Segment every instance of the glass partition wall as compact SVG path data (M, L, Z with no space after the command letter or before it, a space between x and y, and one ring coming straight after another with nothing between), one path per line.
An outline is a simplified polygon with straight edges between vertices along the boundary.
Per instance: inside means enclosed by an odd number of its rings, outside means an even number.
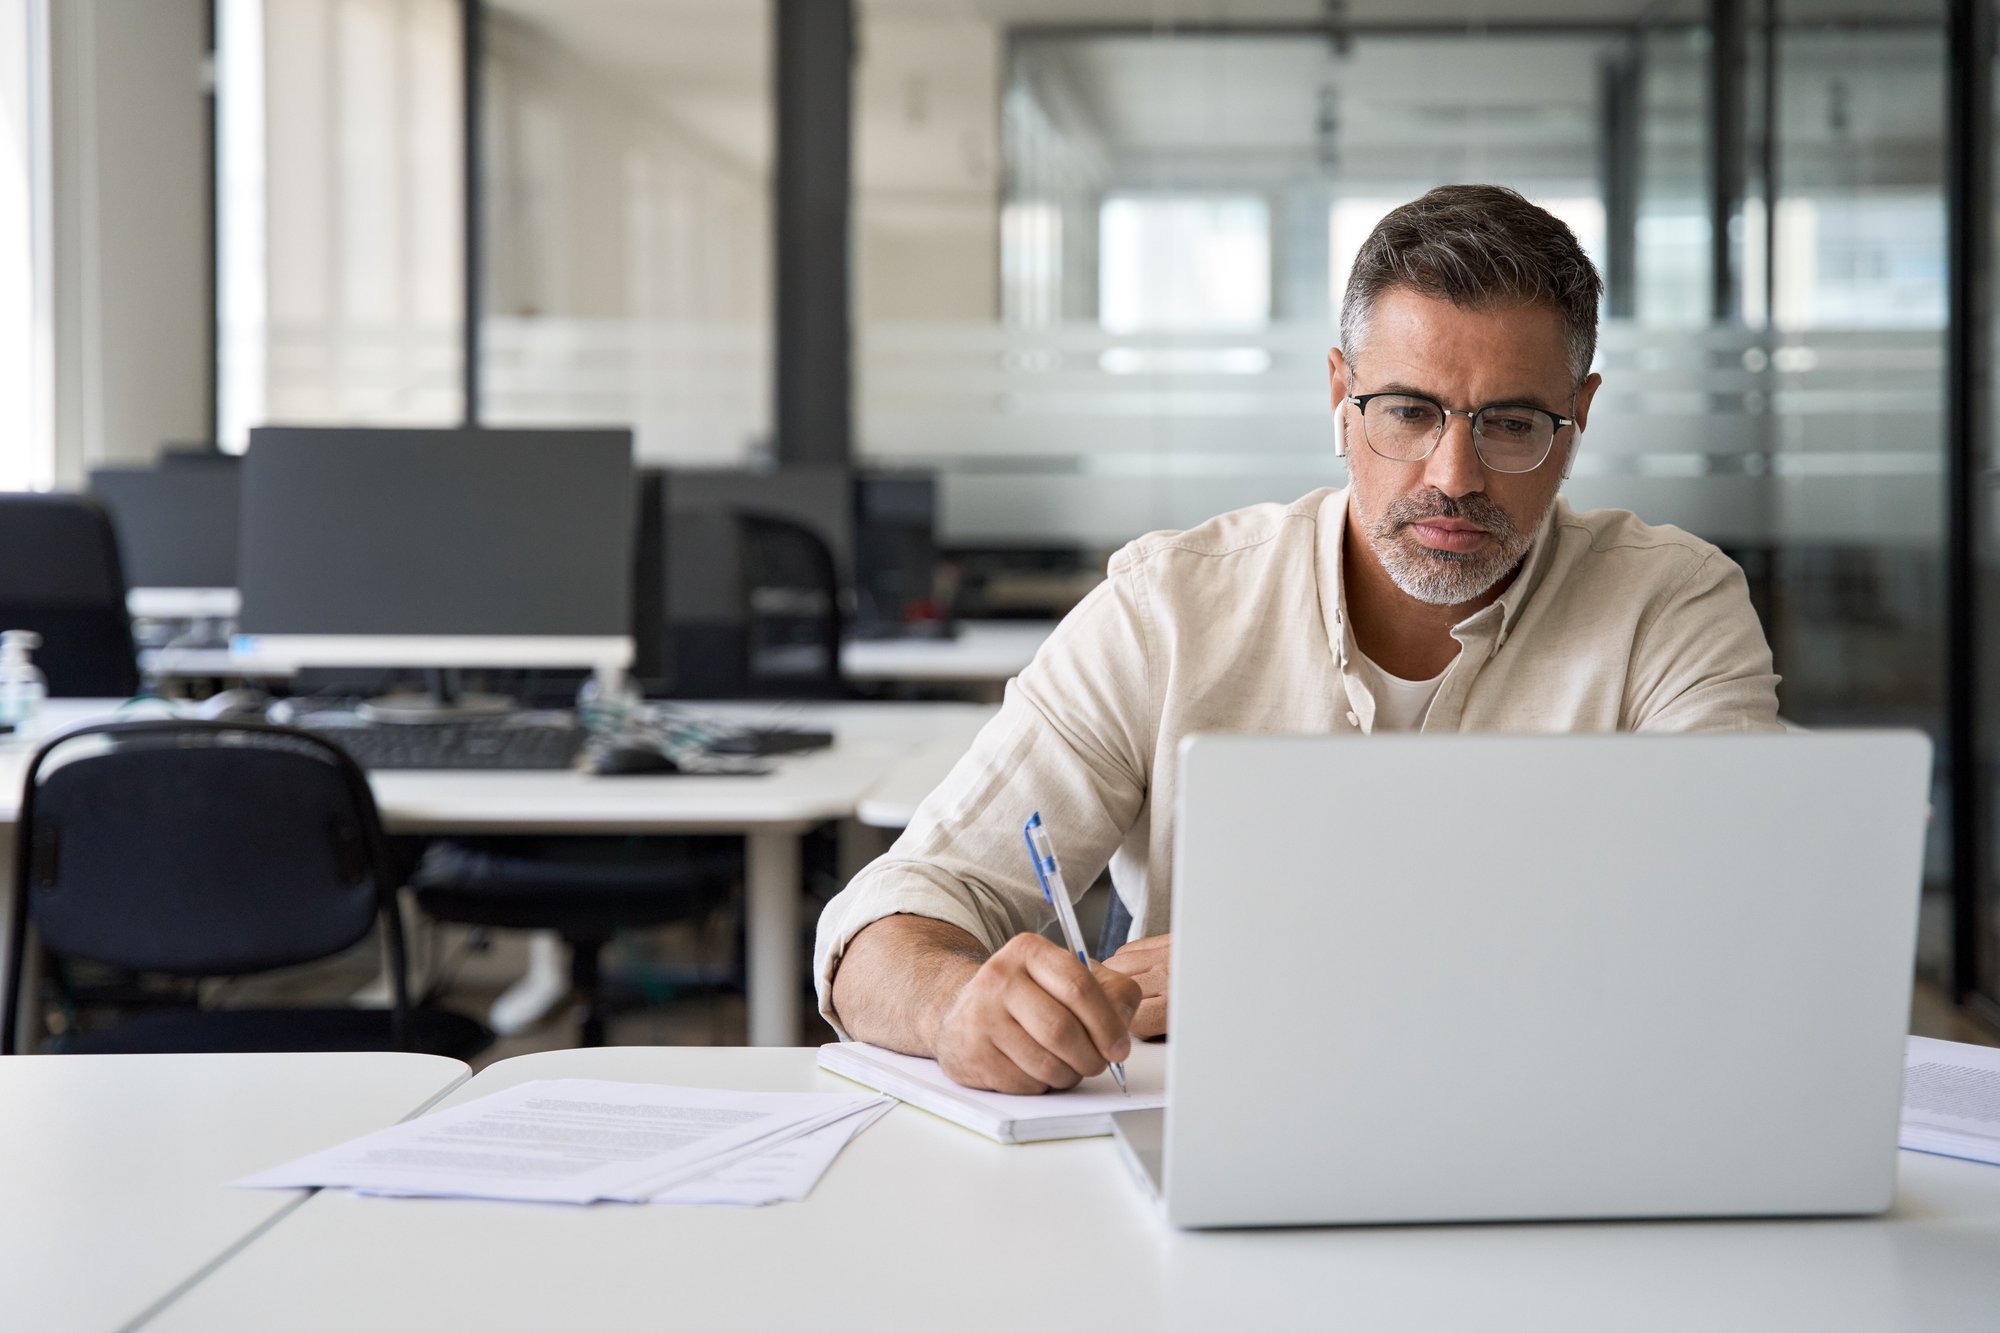
M998 142L997 313L921 319L861 308L859 451L884 463L935 468L943 478L945 542L988 555L1010 547L1033 568L1066 551L1088 577L1107 551L1149 529L1185 526L1233 505L1288 499L1343 477L1331 453L1324 361L1351 255L1384 211L1440 182L1490 180L1515 187L1568 221L1609 279L1599 363L1606 382L1568 492L1573 504L1621 506L1709 537L1744 564L1778 659L1786 717L1802 725L1915 725L1945 744L1943 4L1746 3L1592 6L1588 21L1509 20L1487 5L1480 25L1409 24L1357 4L1339 26L1244 19L1240 29L1037 19L1006 31L991 119ZM1924 909L1923 967L1940 980L1949 973L1950 804L1940 787ZM868 86L875 36L914 24L909 4L863 8L861 85ZM894 259L864 245L858 257L862 290L894 280ZM863 151L886 132L864 115L856 125Z
M483 425L630 423L641 460L712 465L740 464L767 451L770 437L771 173L770 15L763 4L715 0L487 0L482 11L481 235L485 246L479 320Z
M1932 734L1951 773L1947 680L1947 16L1967 0L1627 0L1425 6L1420 20L1387 3L1243 0L1198 16L1165 0L853 0L849 278L856 460L938 473L943 544L963 560L1027 573L976 611L1059 611L1101 573L1104 553L1143 532L1343 480L1332 454L1324 362L1349 261L1382 212L1439 182L1508 183L1567 219L1607 275L1601 395L1568 492L1576 505L1618 505L1716 540L1744 565L1777 655L1785 714L1802 725L1911 724ZM457 79L456 0L221 0L223 117L245 62L230 59L227 32L261 15L262 148L223 160L223 386L229 420L475 416L486 423L631 422L648 460L724 464L769 457L773 424L775 0L469 0L480 23L474 208L450 202L456 140L441 127L387 152L374 109L343 102L344 72L371 58L399 71L400 106L438 109L433 78ZM1939 786L1921 953L1932 976L2000 991L2000 939L1986 940L1982 975L1951 977L1954 810ZM474 338L457 318L459 232L480 237ZM301 285L306 252L334 254L333 279ZM334 145L314 173L280 143Z

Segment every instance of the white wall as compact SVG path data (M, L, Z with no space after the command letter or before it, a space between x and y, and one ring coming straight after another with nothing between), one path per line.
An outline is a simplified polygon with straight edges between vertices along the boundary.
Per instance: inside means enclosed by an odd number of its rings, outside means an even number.
M201 440L209 433L209 261L205 97L207 0L61 0L52 10L53 322L55 405L55 482L78 485L88 468L102 462L150 459L163 442Z

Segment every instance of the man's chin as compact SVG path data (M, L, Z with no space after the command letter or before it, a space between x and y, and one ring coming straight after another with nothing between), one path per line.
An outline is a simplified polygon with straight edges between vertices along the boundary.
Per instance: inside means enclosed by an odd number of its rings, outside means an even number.
M1406 594L1425 604L1445 607L1462 605L1480 599L1505 577L1507 570L1490 568L1490 561L1480 561L1478 557L1488 555L1487 551L1461 553L1435 550L1412 541L1400 544L1399 558L1383 561L1393 582Z

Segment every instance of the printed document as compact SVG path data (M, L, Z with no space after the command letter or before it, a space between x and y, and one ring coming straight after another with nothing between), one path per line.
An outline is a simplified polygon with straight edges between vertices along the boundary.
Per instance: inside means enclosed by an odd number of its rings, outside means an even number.
M582 1203L611 1198L643 1201L653 1193L742 1162L752 1152L782 1147L799 1136L849 1119L862 1110L887 1105L886 1099L821 1093L754 1093L599 1080L537 1080L409 1121L236 1182L248 1188L343 1187L372 1193Z
M2000 1164L2000 1049L1911 1036L1908 1040L1902 1115L1899 1142L1903 1148Z
M848 1142L894 1106L892 1098L879 1098L842 1119L806 1133L777 1146L751 1152L715 1172L652 1195L649 1201L655 1203L751 1206L804 1200Z

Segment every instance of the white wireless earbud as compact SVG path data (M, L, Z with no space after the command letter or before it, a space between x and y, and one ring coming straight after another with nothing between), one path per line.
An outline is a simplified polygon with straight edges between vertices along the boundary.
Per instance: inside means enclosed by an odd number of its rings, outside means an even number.
M1572 440L1566 452L1565 462L1562 469L1562 479L1569 479L1581 442L1582 431L1581 427L1574 427L1572 435Z
M1345 399L1336 406L1335 422L1334 424L1335 458L1345 458L1347 454L1344 425L1344 419Z

